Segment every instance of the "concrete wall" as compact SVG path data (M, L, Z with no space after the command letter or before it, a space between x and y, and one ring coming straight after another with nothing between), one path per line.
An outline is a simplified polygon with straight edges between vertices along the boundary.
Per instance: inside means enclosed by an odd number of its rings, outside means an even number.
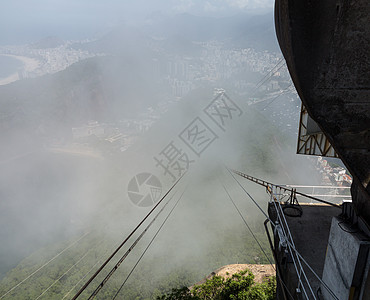
M334 217L332 220L330 233L322 279L340 300L355 299L365 299L364 289L368 283L369 267L370 258L369 256L370 242L369 238L356 229L345 224L341 219ZM321 286L321 291L324 299L334 299L323 285Z
M275 24L277 37L295 87L310 116L320 127L353 177L356 193L351 193L356 213L364 218L370 229L370 153L369 149L370 141L370 57L369 53L370 45L370 9L369 0L328 0L318 1L296 0L275 0Z

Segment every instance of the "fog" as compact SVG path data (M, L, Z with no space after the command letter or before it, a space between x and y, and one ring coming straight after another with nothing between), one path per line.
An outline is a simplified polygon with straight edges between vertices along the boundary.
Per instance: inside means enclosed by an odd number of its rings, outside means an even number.
M0 11L0 58L5 70L0 76L0 292L4 299L49 298L71 298L87 278L88 270L94 270L135 227L153 206L138 196L146 192L155 203L187 171L170 196L177 193L129 257L102 292L108 300L115 292L168 213L183 191L184 195L137 268L123 293L143 299L153 297L180 285L192 285L222 265L234 263L269 263L255 243L224 190L225 186L264 245L268 248L263 226L264 216L245 194L225 169L224 165L278 184L318 184L322 179L313 167L315 160L295 155L300 102L295 90L285 92L291 81L286 67L276 71L257 89L256 84L280 62L282 57L274 35L272 1L114 1L39 1L6 1ZM238 179L263 208L267 208L268 197L263 188ZM141 176L152 176L160 182L160 187L153 183L138 193L134 185ZM127 247L122 249L107 269L126 251ZM205 133L190 139L194 129ZM24 66L14 65L7 58L21 62ZM225 108L226 117L214 113ZM138 282L145 281L146 285L142 290ZM58 284L46 291L56 279ZM142 228L132 238L138 238ZM102 275L92 283L97 285ZM146 279L149 271L153 279Z
M273 0L241 0L237 1L229 0L205 1L179 0L168 0L150 1L146 0L128 1L110 0L103 3L97 0L87 1L36 0L31 2L22 0L10 1L11 0L2 1L0 13L0 44L20 44L26 42L30 43L47 36L58 36L64 39L77 39L92 38L102 35L116 26L124 24L144 24L152 14L159 14L173 15L181 13L189 13L204 16L214 16L221 17L234 15L241 12L258 13L265 13L273 7Z

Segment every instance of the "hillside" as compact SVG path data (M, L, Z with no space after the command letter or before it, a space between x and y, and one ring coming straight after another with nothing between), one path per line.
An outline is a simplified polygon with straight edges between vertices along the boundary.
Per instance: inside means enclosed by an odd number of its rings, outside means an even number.
M220 276L224 278L230 278L234 274L242 271L246 269L251 271L255 277L255 282L262 283L266 277L276 276L275 268L274 270L275 265L265 264L267 265L259 264L233 264L229 265L223 266L222 267L214 271L203 280L195 284L198 285L204 283L207 279L211 279L214 276ZM191 289L191 287L188 288Z
M153 75L144 59L136 59L124 57L95 57L75 64L63 71L53 74L31 79L22 80L0 87L0 143L4 146L0 150L0 156L7 157L12 150L7 150L7 141L16 140L27 148L32 148L31 144L39 144L45 139L65 140L71 138L71 128L86 123L91 120L102 122L112 122L126 118L132 118L149 105L158 102L161 87L154 84Z
M258 49L274 49L272 22L267 16L250 17L243 15L220 19L181 14L174 18L161 18L137 31L126 27L118 28L99 40L74 45L74 47L107 54L81 61L58 73L37 78L22 80L0 88L0 142L1 186L2 198L0 219L3 224L0 236L10 239L0 246L3 279L0 283L0 297L6 293L8 299L52 299L71 298L91 274L129 233L148 210L136 206L128 198L127 187L129 180L140 172L159 171L161 182L165 183L166 173L156 167L154 160L171 141L179 142L180 135L194 118L205 119L217 134L216 141L199 156L193 153L190 176L191 185L166 225L122 291L126 299L153 299L174 288L193 284L221 266L238 263L249 264L268 264L272 259L271 255L265 256L240 218L219 182L218 176L222 177L247 217L250 226L265 249L269 249L263 226L264 217L223 172L218 163L223 163L275 182L286 179L285 165L292 162L289 158L283 158L275 140L288 140L269 120L247 104L246 98L227 90L228 94L241 108L242 113L230 122L229 127L223 131L203 112L214 98L214 88L224 87L225 80L212 81L208 76L218 52L227 48L254 47ZM134 134L137 141L123 153L120 148L112 155L102 151L97 155L84 156L78 151L58 151L57 145L63 146L72 140L72 127L81 126L92 120L117 126L121 120L141 125L139 115L154 109L159 102L162 115L154 115L156 121L152 127L137 134L122 126L122 136L128 140ZM101 292L99 299L111 299L122 283L154 234L152 228ZM200 43L218 39L225 44L215 51L215 57L204 56L196 69L194 63L202 49ZM108 142L93 135L72 141L76 144L93 146ZM264 206L266 198L265 191L251 186L251 191ZM182 97L172 92L177 83L179 87L191 87ZM102 279L102 274L81 298L87 297ZM275 64L277 57L266 55L266 64ZM47 40L39 44L41 48L55 42ZM256 54L251 63L263 64ZM254 71L250 76L256 77L261 71ZM50 144L55 145L54 151L49 151ZM210 67L203 68L207 59ZM158 229L159 221L152 226ZM113 268L113 261L106 269ZM184 142L181 151L186 151Z
M79 123L92 119L102 120L111 117L136 113L138 109L142 108L143 102L153 97L153 84L149 83L154 79L147 68L145 59L134 59L130 57L94 57L75 64L65 70L52 75L46 75L38 78L22 80L5 86L0 86L0 102L2 109L2 122L19 113L31 114L28 119L40 121L49 118L56 122L65 122L71 124Z
M145 57L149 55L148 46L150 44L157 43L173 54L178 54L195 55L199 54L199 48L194 43L213 41L225 42L225 48L229 49L238 48L253 48L259 51L265 51L280 52L275 35L272 14L256 15L251 15L244 13L240 13L230 17L224 17L220 18L214 17L196 16L188 13L178 14L174 16L169 16L158 13L147 17L146 24L139 28L136 28L125 25L117 27L102 37L94 41L82 44L78 43L73 45L73 47L99 53L107 53L115 55L136 55L139 53L141 57Z
M218 18L214 17L202 17L185 13L170 17L155 15L147 22L151 25L144 29L151 35L156 36L162 36L166 38L177 37L181 37L186 40L191 40L201 42L213 40L228 42L226 47L247 48L253 48L257 50L279 51L274 29L272 14L256 15L251 15L244 13L240 13L235 16Z
M223 139L223 146L217 145L210 149L206 157L198 162L196 169L202 169L192 174L193 184L175 212L128 282L122 292L128 299L153 299L174 288L192 284L199 281L207 274L225 265L237 263L257 264L266 264L268 261L241 220L219 183L217 175L220 171L215 165L226 148L230 154L223 158L231 164L255 174L281 177L278 171L279 167L278 162L272 162L276 152L269 144L273 142L273 137L280 134L265 118L252 110L245 111L245 115ZM69 235L59 235L60 241L51 241L22 261L13 269L9 271L0 283L0 295L6 292L76 240L86 232L92 232L45 268L8 295L8 299L20 299L35 298L53 284L52 288L46 291L44 298L51 299L61 299L65 294L73 295L86 279L88 271L96 268L137 222L144 211L132 205L126 197L126 178L136 173L133 165L140 165L139 155L152 159L157 147L161 145L161 141L171 138L171 134L183 126L182 118L186 123L192 112L197 113L209 100L209 88L192 92L182 104L163 117L159 122L119 159L98 162L101 164L108 163L106 167L84 168L73 177L70 173L74 172L74 166L68 164L67 185L61 176L50 192L59 195L55 205L59 215L62 211L66 218L65 222L72 229ZM153 234L149 231L148 234L101 292L99 299L110 299L117 290ZM263 217L252 204L239 193L238 202L248 216L248 222L265 249L269 247L262 224ZM266 197L264 190L252 187L253 193L264 205ZM51 194L39 200L39 205L46 203ZM86 295L91 293L100 278L87 290ZM17 188L18 202L24 194ZM76 181L66 194L65 187L70 186L70 182ZM68 205L58 207L58 203L67 203L69 199ZM75 207L81 207L83 212L75 211ZM77 231L76 224L84 223ZM92 186L86 191L87 182ZM68 223L72 215L74 223ZM88 213L87 220L81 216ZM231 190L235 193L235 185Z

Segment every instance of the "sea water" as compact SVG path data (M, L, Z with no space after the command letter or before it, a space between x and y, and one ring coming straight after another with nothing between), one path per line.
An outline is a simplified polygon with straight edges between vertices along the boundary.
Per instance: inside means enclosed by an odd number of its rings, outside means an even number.
M0 55L0 79L6 78L7 77L15 73L21 68L24 66L24 63L21 61L13 57Z

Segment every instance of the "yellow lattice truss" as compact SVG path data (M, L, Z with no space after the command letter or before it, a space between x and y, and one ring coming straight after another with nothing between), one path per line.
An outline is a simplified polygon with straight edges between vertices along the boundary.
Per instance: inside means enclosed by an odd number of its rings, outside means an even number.
M328 157L339 157L325 135L319 128L315 122L310 118L306 109L302 102L299 128L297 148L297 154L312 155ZM311 123L311 129L309 127Z

